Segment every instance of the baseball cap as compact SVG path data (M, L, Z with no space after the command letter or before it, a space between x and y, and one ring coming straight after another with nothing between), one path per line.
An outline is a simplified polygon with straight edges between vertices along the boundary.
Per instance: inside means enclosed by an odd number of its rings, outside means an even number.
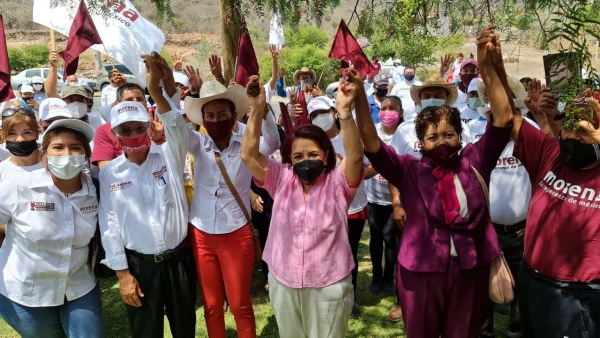
M51 125L44 131L44 136L50 131L59 127L63 127L81 132L87 138L88 142L92 142L94 137L94 130L89 124L78 119L63 119L61 120L57 120L51 123Z
M187 76L184 74L180 72L173 72L174 80L174 82L182 84L182 85L187 87L191 87L191 85Z
M30 81L33 84L42 84L44 83L43 79L39 76L33 76Z
M22 85L20 91L20 93L34 93L34 90L32 86L30 85Z
M39 108L40 114L40 120L45 121L53 119L58 117L69 118L74 118L70 112L67 104L63 100L56 98L49 98L42 101Z
M135 121L140 122L149 122L150 120L146 108L141 104L137 102L126 101L120 103L116 105L111 109L110 118L111 128L114 128L124 123L129 122Z
M381 74L374 76L373 82L377 85L389 85L389 80L387 76L382 74Z
M461 63L460 68L461 70L467 65L471 64L475 66L476 68L480 68L478 66L478 62L474 59L468 59L466 60L465 60Z
M92 88L89 86L85 84L84 84L79 85L87 91L87 92L92 94L92 96L94 92Z
M318 96L310 100L307 104L307 108L309 115L316 111L325 111L330 109L334 106L332 101L328 98L324 96Z
M85 97L86 99L88 94L87 91L80 85L70 85L65 87L63 91L61 93L61 97L64 98L74 95L79 95Z
M478 78L473 78L469 84L467 91L468 92L474 91L478 91L478 87L477 87L479 79Z

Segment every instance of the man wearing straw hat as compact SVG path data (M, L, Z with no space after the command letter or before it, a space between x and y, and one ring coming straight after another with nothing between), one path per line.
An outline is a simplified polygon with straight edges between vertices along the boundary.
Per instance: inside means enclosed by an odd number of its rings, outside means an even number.
M316 74L313 70L306 67L302 67L301 69L294 72L293 77L293 81L295 86L300 90L304 90L304 85L308 80L312 80L313 84L317 84ZM280 72L278 81L277 82L276 91L277 95L284 98L288 97L293 87L293 86L288 87L284 89L284 82L285 70L283 67Z

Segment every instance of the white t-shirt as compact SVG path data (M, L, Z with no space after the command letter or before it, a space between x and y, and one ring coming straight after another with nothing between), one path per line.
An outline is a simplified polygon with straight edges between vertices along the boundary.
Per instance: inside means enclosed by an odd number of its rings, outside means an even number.
M531 196L532 189L528 173L523 165L517 158L513 156L515 142L509 141L499 158L496 166L491 175L489 187L490 211L490 215L493 222L498 224L509 225L515 224L526 219ZM477 142L485 132L488 121L482 117L472 121L468 124L471 129L473 143ZM529 119L523 118L529 123L539 129L535 122Z
M414 85L422 86L422 82L416 80L411 83L407 83L405 80L394 86L390 95L400 97L402 104L402 108L404 111L404 116L410 115L416 113L416 106L410 94L410 88Z
M393 147L399 155L408 154L412 155L419 159L423 156L420 152L421 148L421 144L417 136L414 120L404 122L399 126L391 140L389 145ZM462 143L463 147L470 142L471 137L471 133L468 126L464 123L462 123L463 131L462 136Z
M365 187L365 182L363 181L360 185L352 202L350 206L348 211L348 215L350 215L362 211L366 207L367 203L367 195ZM340 131L338 135L331 139L330 139L336 152L336 158L337 162L336 166L341 164L341 162L345 157L345 151L342 140ZM370 164L365 156L363 162L365 166Z
M43 167L41 162L31 166L18 166L11 162L9 158L0 163L0 182L13 179L23 179L24 174L26 174L38 169L42 169Z
M118 87L113 87L112 85L108 85L102 90L101 95L101 105L106 105L114 103L116 100Z
M479 114L477 110L472 109L466 105L459 109L461 117L462 122L467 124L473 120L477 120L477 119L482 116Z
M371 178L372 179L365 180L365 190L366 188L368 202L380 205L391 205L391 197L389 191L388 185L388 181L379 174L378 174ZM385 133L381 124L377 122L376 127L379 137L384 143L389 145L393 135L389 135Z
M457 86L457 93L458 91L457 99L453 105L451 106L459 109L459 110L466 106L467 106L467 99L468 97L466 93L463 93Z

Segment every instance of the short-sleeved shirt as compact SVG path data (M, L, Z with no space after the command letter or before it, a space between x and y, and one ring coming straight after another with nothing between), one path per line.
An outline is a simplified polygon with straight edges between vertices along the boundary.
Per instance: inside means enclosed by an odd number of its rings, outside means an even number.
M525 256L528 264L541 274L557 280L573 282L589 282L600 283L600 165L586 170L569 168L562 159L558 140L543 133L527 123L523 123L515 146L514 155L523 163L529 174L532 185L532 193L530 206L527 218L527 229L525 235Z
M258 186L267 190L274 200L272 220L262 259L268 263L270 272L279 281L290 288L321 287L331 285L346 277L355 266L347 237L348 233L347 211L357 189L349 187L341 165L321 176L305 196L302 184L289 164L281 164L267 158L267 170L264 184L254 181Z
M122 150L121 147L113 135L111 129L111 123L105 123L97 128L95 133L94 142L94 146L92 154L91 163L97 165L101 161L110 161L116 158L122 154Z

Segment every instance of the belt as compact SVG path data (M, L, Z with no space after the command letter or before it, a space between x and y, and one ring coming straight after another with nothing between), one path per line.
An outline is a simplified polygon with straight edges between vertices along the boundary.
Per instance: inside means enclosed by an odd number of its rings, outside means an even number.
M505 225L494 223L493 224L496 229L503 231L506 233L514 233L525 228L526 226L526 220L524 220L517 223L510 225Z
M158 263L162 262L167 261L178 256L186 249L190 247L190 242L186 239L180 244L176 248L168 250L158 254L144 254L137 252L133 250L125 249L126 253L132 256L148 261Z

